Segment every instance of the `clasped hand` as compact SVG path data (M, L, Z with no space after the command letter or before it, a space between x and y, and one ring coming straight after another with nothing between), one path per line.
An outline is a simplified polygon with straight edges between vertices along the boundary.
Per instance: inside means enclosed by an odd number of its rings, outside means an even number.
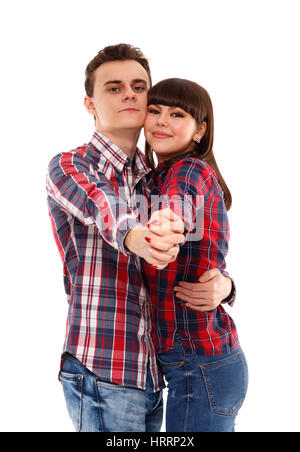
M148 262L160 270L168 266L170 262L175 261L179 252L179 244L185 242L184 229L184 222L171 210L167 208L153 213L146 227L141 225L134 227L127 235L125 241L125 246L133 253L143 258Z

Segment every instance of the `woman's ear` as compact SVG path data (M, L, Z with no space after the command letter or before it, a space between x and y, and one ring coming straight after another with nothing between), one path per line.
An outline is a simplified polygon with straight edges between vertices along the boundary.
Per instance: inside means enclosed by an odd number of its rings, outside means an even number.
M201 140L205 133L207 129L207 124L206 122L202 122L198 128L196 133L195 134L193 138L193 141L200 143Z

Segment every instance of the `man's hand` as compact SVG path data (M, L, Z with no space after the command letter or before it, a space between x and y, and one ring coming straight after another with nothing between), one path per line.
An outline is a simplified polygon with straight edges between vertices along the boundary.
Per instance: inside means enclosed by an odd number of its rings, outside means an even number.
M151 217L148 224L148 228L141 226L137 226L128 233L125 239L125 245L130 251L139 256L144 258L147 262L153 265L160 270L168 266L169 263L176 260L179 250L178 244L184 242L185 238L182 233L184 230L184 222L169 209L163 209L163 210L155 212Z
M179 282L179 285L174 288L177 297L186 303L186 306L191 309L204 312L216 309L223 300L228 297L231 291L231 279L223 276L217 268L206 271L199 279L199 283Z

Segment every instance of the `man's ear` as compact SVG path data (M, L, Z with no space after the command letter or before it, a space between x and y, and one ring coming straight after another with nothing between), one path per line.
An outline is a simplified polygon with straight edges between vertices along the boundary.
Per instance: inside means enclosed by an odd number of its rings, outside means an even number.
M86 108L89 113L95 117L96 112L93 101L92 100L89 96L85 96L84 101L85 108Z

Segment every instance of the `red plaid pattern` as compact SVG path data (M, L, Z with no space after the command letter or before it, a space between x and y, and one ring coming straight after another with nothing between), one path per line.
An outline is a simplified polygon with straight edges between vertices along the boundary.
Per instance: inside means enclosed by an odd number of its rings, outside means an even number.
M133 186L132 163L126 154L102 135L95 132L90 143L69 152L58 154L50 163L47 178L47 185L49 212L54 235L63 263L64 284L69 306L64 350L72 354L94 373L104 380L121 385L145 389L148 363L153 377L155 392L164 387L162 376L157 366L154 347L151 337L151 303L141 275L141 265L138 257L128 252L124 246L124 240L129 230L141 222L146 223L149 190L146 183L146 176L150 171L145 162L143 155L138 149L135 156L134 169L137 177ZM137 210L136 204L146 199L146 209Z
M147 280L155 314L154 322L156 327L153 331L153 338L158 354L174 347L174 336L177 331L187 352L208 355L220 355L236 349L238 345L238 339L235 324L222 305L210 312L200 312L187 308L184 302L176 298L174 288L179 281L198 282L198 278L208 269L216 268L225 273L225 258L228 250L229 232L228 218L223 198L223 193L217 181L215 172L205 163L195 158L187 157L175 164L168 171L163 163L157 167L157 184L153 182L152 193L160 196L160 200L153 210L169 207L185 221L187 241L180 247L180 252L176 261L170 264L166 269L157 271L147 263L143 262L145 274ZM199 214L199 209L203 221L197 221L196 227L201 228L200 234L202 240L189 240Z

